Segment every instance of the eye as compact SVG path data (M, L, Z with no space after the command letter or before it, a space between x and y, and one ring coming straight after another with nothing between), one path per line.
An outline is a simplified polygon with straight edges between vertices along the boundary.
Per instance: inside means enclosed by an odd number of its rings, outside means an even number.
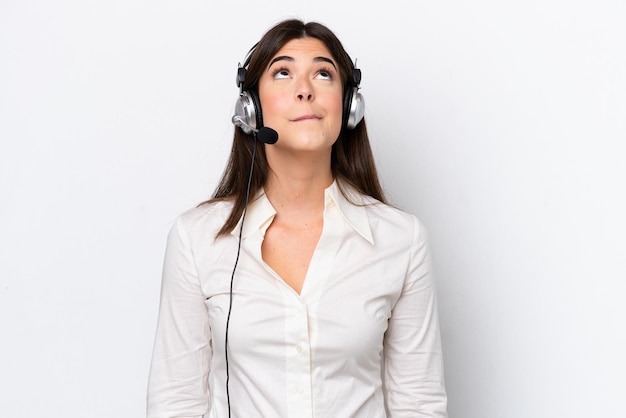
M289 71L287 68L283 67L279 67L275 69L273 69L271 73L273 78L277 79L281 79L288 78L289 76Z
M334 76L334 72L331 69L327 68L322 68L317 73L319 78L325 80L333 80Z

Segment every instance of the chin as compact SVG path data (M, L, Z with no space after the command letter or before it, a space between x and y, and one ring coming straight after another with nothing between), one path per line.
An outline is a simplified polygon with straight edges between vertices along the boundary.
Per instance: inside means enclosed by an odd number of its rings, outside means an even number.
M310 151L323 151L331 149L334 142L324 138L316 137L318 138L304 138L290 144L293 150Z

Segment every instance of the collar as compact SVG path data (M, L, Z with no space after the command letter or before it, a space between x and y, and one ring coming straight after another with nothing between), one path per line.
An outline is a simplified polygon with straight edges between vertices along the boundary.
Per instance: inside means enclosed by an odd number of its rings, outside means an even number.
M344 183L340 185L335 180L325 191L325 211L333 207L336 207L343 220L360 235L373 245L373 237L366 207L376 201L372 198L363 195L350 186ZM259 229L263 235L277 213L273 206L272 206L263 189L261 189L249 204L245 217L244 227L242 233L242 238L247 238ZM231 235L238 236L243 216L231 233Z

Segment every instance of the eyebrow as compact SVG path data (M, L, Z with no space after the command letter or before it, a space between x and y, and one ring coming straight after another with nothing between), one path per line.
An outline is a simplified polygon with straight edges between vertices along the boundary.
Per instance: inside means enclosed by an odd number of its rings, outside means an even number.
M286 61L293 62L296 60L293 57L289 56L278 56L271 60L271 61L268 66L269 69L275 62L281 61L284 60ZM337 68L334 62L330 59L326 57L321 56L313 58L313 62L326 62L330 64L337 70Z

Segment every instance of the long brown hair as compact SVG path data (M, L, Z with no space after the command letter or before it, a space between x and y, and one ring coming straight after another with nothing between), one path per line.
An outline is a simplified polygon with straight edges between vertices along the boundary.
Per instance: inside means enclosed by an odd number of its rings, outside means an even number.
M221 179L210 200L204 202L199 205L225 200L232 200L234 204L230 215L216 236L220 236L231 232L240 220L245 207L249 173L254 147L257 147L254 162L253 174L250 184L249 196L254 197L265 184L268 173L268 165L264 147L273 145L257 144L253 135L246 134L240 129L235 129L233 142L229 159ZM352 61L335 34L324 25L316 22L305 23L296 19L288 19L279 23L266 32L252 52L243 87L244 91L258 91L258 82L270 61L281 48L289 41L308 37L318 39L324 43L337 63L343 85L354 86ZM363 194L368 195L382 202L386 201L378 176L368 137L365 120L364 119L352 130L342 129L338 138L332 147L331 160L331 170L334 178L339 180L338 185L342 183L350 185Z

